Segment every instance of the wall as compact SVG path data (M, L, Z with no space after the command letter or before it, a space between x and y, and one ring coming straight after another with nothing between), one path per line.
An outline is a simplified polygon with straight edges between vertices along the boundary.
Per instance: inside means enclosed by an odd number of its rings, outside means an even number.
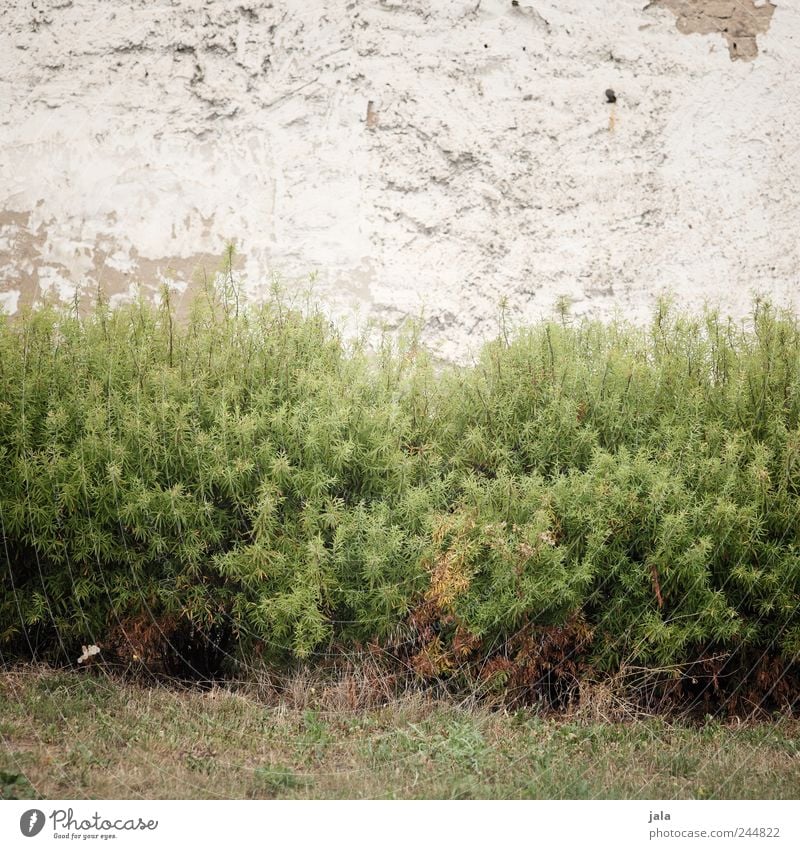
M0 304L10 313L47 291L70 299L76 282L123 297L138 279L149 293L165 278L183 292L216 269L227 240L236 239L248 290L263 293L276 272L299 291L313 274L315 294L352 326L371 317L395 327L405 315L425 313L427 341L444 356L463 359L494 330L502 297L513 317L528 320L550 314L557 299L569 299L573 314L646 316L665 286L684 304L717 303L736 316L745 313L755 287L785 303L798 288L798 199L800 183L800 4L746 0L457 0L257 2L253 0L6 0L0 17Z

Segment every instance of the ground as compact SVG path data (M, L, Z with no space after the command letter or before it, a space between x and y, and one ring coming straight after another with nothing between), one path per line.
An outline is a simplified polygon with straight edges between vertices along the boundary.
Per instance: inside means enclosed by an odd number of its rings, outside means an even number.
M590 714L548 719L529 709L510 712L410 693L374 706L347 709L344 690L340 705L302 678L290 679L278 696L274 685L239 684L204 691L156 683L132 682L100 674L52 671L39 667L13 667L0 673L0 798L436 798L633 799L738 798L795 799L800 797L800 721L783 717L760 723L725 723L712 719L692 724L640 717L614 723Z

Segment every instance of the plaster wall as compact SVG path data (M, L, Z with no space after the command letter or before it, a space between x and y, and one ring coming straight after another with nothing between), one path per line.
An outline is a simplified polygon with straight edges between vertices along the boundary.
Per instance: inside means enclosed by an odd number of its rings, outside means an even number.
M798 290L800 262L800 2L741 0L366 0L4 0L0 15L0 305L9 313L48 291L71 299L76 283L125 298L138 280L149 293L164 279L186 294L202 271L213 273L228 240L236 240L245 287L255 296L266 291L273 273L299 291L313 275L315 295L350 326L371 318L395 327L405 315L425 313L427 341L444 357L466 359L483 338L494 333L501 298L515 320L535 320L567 297L573 314L646 320L659 293L668 288L684 306L710 301L736 317L745 313L756 288L787 304Z

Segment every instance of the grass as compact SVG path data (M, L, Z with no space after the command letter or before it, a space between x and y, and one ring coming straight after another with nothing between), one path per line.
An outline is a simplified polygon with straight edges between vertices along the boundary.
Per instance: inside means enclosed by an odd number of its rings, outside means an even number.
M782 718L770 723L729 725L711 719L695 726L653 718L616 722L599 721L587 715L555 720L525 709L511 713L411 693L350 710L335 701L338 690L313 686L301 677L275 685L245 684L203 691L156 684L147 686L102 675L54 671L43 667L17 666L0 673L0 798L349 798L720 799L743 798L795 799L800 796L800 721Z

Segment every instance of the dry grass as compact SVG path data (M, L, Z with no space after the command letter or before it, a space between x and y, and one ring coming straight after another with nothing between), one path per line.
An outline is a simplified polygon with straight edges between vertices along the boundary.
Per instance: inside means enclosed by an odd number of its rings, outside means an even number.
M57 672L37 667L17 667L0 673L0 794L10 797L89 798L796 798L800 795L800 723L784 718L768 723L735 726L713 721L694 727L653 718L620 722L604 721L614 704L598 693L583 713L566 720L545 719L528 710L509 713L437 699L413 692L376 698L375 684L353 669L332 683L311 672L203 691L152 683L146 686L99 675Z

